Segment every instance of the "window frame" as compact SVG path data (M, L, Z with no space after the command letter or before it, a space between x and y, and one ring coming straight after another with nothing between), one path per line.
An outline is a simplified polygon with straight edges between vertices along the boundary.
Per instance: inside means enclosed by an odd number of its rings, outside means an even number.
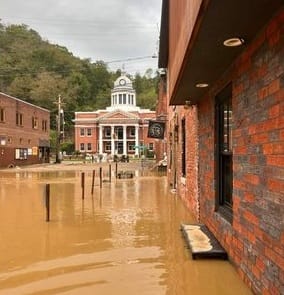
M182 177L186 177L186 119L184 118L182 118L181 123L181 169Z
M232 107L232 83L230 83L217 94L215 98L215 143L216 167L215 171L216 179L216 210L228 221L232 224L233 216L233 159L232 136L232 116L233 112Z
M16 126L23 126L23 114L22 113L17 111L16 114Z
M92 136L92 128L87 128L87 136L90 137Z
M32 129L38 129L38 118L35 116L33 116L32 119Z
M5 108L1 107L0 110L0 121L1 123L5 123L6 119L6 117Z

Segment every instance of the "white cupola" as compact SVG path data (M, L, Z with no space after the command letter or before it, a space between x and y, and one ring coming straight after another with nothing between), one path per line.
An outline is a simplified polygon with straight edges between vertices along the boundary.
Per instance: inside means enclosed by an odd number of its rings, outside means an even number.
M112 91L111 92L111 107L107 109L118 109L128 111L133 111L137 110L136 103L136 93L133 87L132 81L131 81L127 76L123 75L116 79L114 83L114 87Z

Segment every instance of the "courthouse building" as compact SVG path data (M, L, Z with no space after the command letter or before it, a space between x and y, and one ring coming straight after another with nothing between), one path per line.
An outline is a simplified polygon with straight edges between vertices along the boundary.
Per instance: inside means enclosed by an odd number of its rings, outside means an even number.
M75 112L75 150L85 153L91 154L127 156L134 156L138 157L144 153L146 149L153 152L155 147L155 139L147 137L148 127L149 120L155 119L156 115L155 111L153 111L136 106L136 93L133 87L132 81L126 76L122 74L114 83L114 87L111 92L111 105L105 109L89 112Z

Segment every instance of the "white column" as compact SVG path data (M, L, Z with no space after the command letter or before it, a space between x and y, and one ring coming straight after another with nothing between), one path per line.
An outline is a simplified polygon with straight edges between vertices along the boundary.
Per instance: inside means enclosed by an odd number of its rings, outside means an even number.
M135 146L138 147L139 145L139 125L135 125ZM135 155L139 155L139 148L136 148L135 151Z
M123 154L126 155L127 155L127 138L126 127L128 126L124 125L123 128Z
M102 154L103 152L103 129L101 125L99 127L99 154Z
M111 126L111 155L114 155L115 153L115 148L114 133L114 126Z

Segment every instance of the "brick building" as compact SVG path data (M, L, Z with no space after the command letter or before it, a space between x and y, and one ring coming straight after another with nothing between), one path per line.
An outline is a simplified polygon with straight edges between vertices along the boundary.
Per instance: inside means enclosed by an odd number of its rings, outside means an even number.
M114 83L114 87L111 93L111 105L105 109L89 112L75 112L75 149L82 153L117 156L134 156L139 157L147 150L153 152L155 151L155 140L152 138L148 138L148 126L149 120L154 120L157 112L146 109L142 109L136 105L136 93L133 87L132 82L127 76L121 75Z
M0 167L9 167L49 162L49 154L50 146L49 142L50 124L50 112L47 110L10 96L0 92Z
M168 156L169 160L168 175L169 181L194 215L197 221L206 224L227 251L230 259L243 279L256 294L284 294L284 157L284 9L282 0L236 1L178 0L164 0L162 8L159 67L167 70L167 98L164 94L160 99L168 101Z

